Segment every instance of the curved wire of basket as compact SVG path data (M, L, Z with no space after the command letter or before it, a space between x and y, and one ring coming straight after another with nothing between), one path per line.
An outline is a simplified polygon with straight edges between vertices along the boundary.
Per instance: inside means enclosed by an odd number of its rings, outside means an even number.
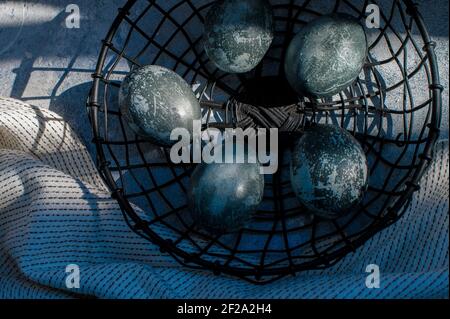
M130 0L120 9L102 45L87 106L94 136L99 170L121 207L126 221L135 232L154 243L185 266L238 276L253 283L267 283L299 271L329 267L363 244L376 233L395 222L405 210L432 156L433 147L439 135L442 87L439 83L438 68L434 51L435 43L431 40L415 4L408 0L395 0L379 3L381 28L367 30L370 44L368 60L361 75L353 85L333 98L313 101L295 96L283 80L282 69L284 53L290 40L300 27L317 16L337 11L351 14L365 23L367 5L376 1L303 1L285 0L273 5L276 34L272 47L261 64L253 71L244 75L227 74L220 71L209 61L202 48L202 26L204 17L213 1L197 0L161 1ZM252 225L233 234L213 235L197 228L190 218L186 197L192 165L176 165L171 163L168 150L156 147L132 133L122 118L117 102L117 94L120 82L130 69L145 64L159 64L173 69L193 85L203 108L203 127L277 127L281 130L279 169L273 176L267 176L264 199ZM289 146L293 132L299 132L310 122L329 122L344 127L358 139L365 150L370 166L370 185L364 201L345 217L329 221L314 217L297 203L289 182Z

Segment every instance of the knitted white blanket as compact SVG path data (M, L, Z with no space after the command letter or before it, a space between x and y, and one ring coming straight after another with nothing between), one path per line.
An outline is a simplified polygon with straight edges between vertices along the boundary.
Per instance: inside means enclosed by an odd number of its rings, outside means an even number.
M181 267L169 256L161 254L157 247L134 234L125 224L119 206L109 195L85 147L61 117L49 111L28 105L14 99L0 98L0 298L63 298L87 295L108 298L429 298L448 298L448 241L449 175L448 142L440 142L436 148L435 160L421 182L421 190L415 194L408 210L401 220L375 236L353 254L349 255L335 266L326 270L304 272L261 287L236 279L223 276L216 277L209 272L195 271ZM365 267L370 264L378 264L380 272L380 288L367 288Z

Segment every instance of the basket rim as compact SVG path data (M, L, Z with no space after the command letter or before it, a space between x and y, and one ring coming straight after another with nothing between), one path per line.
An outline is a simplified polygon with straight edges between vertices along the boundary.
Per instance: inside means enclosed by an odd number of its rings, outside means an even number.
M419 156L420 161L409 182L405 182L406 188L402 195L387 209L389 219L380 220L378 224L354 239L351 246L345 245L326 255L333 262L328 264L328 260L315 260L298 265L284 266L263 269L259 271L249 268L230 266L212 262L190 254L175 245L169 240L164 239L148 227L140 227L141 220L116 183L109 168L104 151L98 125L99 89L107 54L111 46L111 42L123 20L138 0L128 0L124 6L118 9L118 13L102 43L95 70L92 76L93 80L92 85L87 101L87 110L93 134L93 140L97 153L97 165L101 176L111 191L112 197L116 199L122 210L126 221L134 232L143 237L141 231L155 244L160 247L161 251L168 253L182 265L192 268L205 268L213 270L215 274L223 273L240 277L255 284L263 284L271 282L290 274L294 274L299 271L314 269L325 262L324 268L331 266L363 244L374 235L395 222L407 208L413 195L419 188L418 182L424 174L428 165L432 160L432 154L439 137L441 120L443 86L441 85L435 48L436 44L431 38L417 4L410 0L401 0L406 6L407 12L413 19L425 44L423 49L426 53L430 70L431 118L427 125L429 132L423 151ZM273 276L270 280L260 281L262 276ZM136 226L131 226L127 217L133 221Z

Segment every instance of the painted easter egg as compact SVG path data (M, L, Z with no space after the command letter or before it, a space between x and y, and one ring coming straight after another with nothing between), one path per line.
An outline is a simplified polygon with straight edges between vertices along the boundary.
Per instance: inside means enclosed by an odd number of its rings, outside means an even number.
M345 89L357 79L365 63L368 49L366 36L363 26L351 16L343 14L334 14L320 17L307 24L293 39L288 48L285 59L285 72L289 83L299 94L314 97L329 97Z
M121 85L119 93L119 102L121 111L131 129L139 135L150 140L159 145L169 147L177 142L170 140L170 135L173 129L178 128L183 128L191 132L193 128L193 120L201 120L201 110L200 105L191 88L182 77L173 71L163 67L155 65L149 65L138 68L129 74L124 80Z
M263 58L267 52L273 40L273 16L270 4L265 0L219 0L214 3L206 15L204 30L205 33L204 42L205 51L210 60L220 69L229 73L245 73L255 68Z
M218 233L226 233L239 230L250 222L258 206L262 200L264 191L264 176L260 171L260 164L247 161L241 164L232 159L235 156L236 148L231 153L223 154L224 161L219 163L215 162L210 164L202 163L196 167L191 177L191 186L189 194L192 215L197 224L201 227L211 232ZM228 156L234 156L229 160L225 160Z
M368 186L368 166L365 154L357 140L346 131L335 125L317 125L307 130L301 138L297 140L293 149L290 169L291 183L295 193L300 202L313 213L319 216L330 219L339 217L350 211L352 207L360 202Z

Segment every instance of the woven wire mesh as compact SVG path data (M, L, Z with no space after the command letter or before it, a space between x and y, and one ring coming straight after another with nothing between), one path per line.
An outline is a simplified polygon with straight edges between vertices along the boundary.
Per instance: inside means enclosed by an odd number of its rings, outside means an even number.
M88 103L88 111L95 138L99 170L122 208L126 221L135 232L160 246L162 251L169 253L183 265L237 276L255 283L267 283L298 271L330 267L382 229L393 223L402 215L431 157L433 147L439 134L442 87L439 83L434 47L415 5L409 1L316 1L284 0L272 1L275 25L275 39L267 55L254 71L241 75L229 74L219 71L205 54L202 44L203 20L213 1L188 0L172 1L129 0L120 10L102 46ZM131 69L146 64L157 64L173 69L190 83L201 102L203 113L203 128L214 127L276 127L280 129L279 170L273 175L266 176L264 198L251 225L231 234L213 235L197 227L190 217L187 195L193 165L171 163L168 149L159 148L131 132L120 113L117 96L121 80ZM362 203L346 215L335 220L325 220L314 216L302 207L295 198L288 178L291 139L301 133L304 126L315 122L332 123L346 129L356 137L365 150L370 169L370 185ZM366 29L369 41L369 58L358 79L348 89L331 98L314 100L294 95L282 76L283 57L291 38L307 22L321 15L333 12L344 12L357 18L364 24L367 16L366 9L369 4L377 4L380 9L380 28Z

